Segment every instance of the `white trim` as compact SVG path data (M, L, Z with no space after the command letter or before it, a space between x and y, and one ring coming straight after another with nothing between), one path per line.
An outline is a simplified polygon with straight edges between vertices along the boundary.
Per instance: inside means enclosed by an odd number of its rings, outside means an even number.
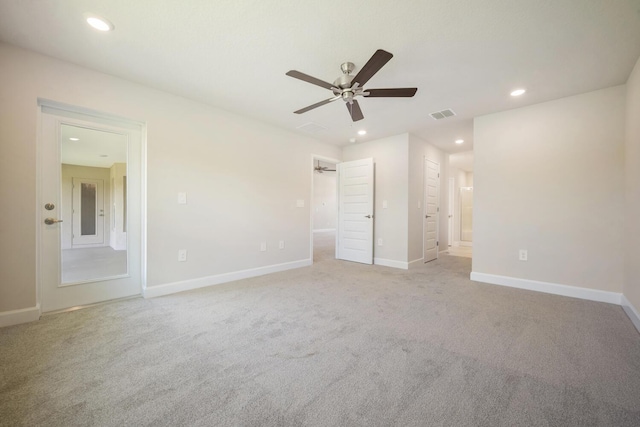
M309 266L313 264L311 259L290 262L237 271L171 283L155 286L146 287L143 292L144 298L151 298L211 286L248 278L289 270Z
M334 232L337 230L334 228L330 228L326 229L317 229L313 230L313 233L328 232Z
M374 256L374 264L377 265L395 268L407 270L409 267L409 263L400 261L385 259L379 258L375 258Z
M621 304L623 309L632 322L635 327L640 333L640 314L637 310L626 297L623 293L621 299Z
M0 312L0 327L10 326L39 320L41 313L39 304L34 307L9 311Z
M470 279L474 281L515 288L571 297L587 300L610 303L620 305L622 294L613 292L585 288L560 284L525 279L475 272L471 272Z

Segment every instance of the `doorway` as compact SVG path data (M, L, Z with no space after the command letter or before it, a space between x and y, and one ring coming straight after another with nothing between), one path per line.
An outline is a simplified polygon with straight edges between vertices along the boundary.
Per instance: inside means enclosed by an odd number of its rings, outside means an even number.
M440 176L440 164L425 158L424 169L424 220L423 224L424 236L423 240L424 246L424 263L434 260L438 258L439 247L438 236L439 230Z
M143 129L141 124L44 101L40 102L41 131L38 142L38 170L40 175L38 205L38 282L40 303L43 313L141 294L144 274L143 263L143 202L144 196Z
M335 247L337 212L337 166L339 160L322 156L312 155L312 162L311 169L312 173L311 212L311 258L314 263L325 260L336 258Z

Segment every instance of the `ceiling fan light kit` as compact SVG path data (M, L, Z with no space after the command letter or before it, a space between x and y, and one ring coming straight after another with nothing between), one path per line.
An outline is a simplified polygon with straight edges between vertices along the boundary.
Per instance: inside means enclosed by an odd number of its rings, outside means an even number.
M353 122L358 121L365 118L355 97L413 97L417 91L417 88L403 88L365 89L364 85L394 56L390 53L379 49L354 77L351 73L355 70L355 65L350 62L341 63L342 76L338 77L332 84L295 70L288 71L286 75L330 90L334 93L332 97L295 111L294 114L301 114L339 99L344 101Z

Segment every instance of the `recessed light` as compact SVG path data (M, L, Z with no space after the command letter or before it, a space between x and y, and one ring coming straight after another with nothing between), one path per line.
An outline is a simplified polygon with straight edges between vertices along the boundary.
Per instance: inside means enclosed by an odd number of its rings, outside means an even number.
M459 139L455 140L455 142L456 144L460 144L464 143L464 140L462 139Z
M69 140L74 141L79 141L79 138L71 137L70 136Z
M106 19L93 14L85 14L85 18L87 23L96 30L104 32L113 31L114 26L111 22Z
M108 155L104 154L100 154L99 157L103 157L104 158L108 157Z
M360 130L356 133L358 133L358 135L365 135L367 133L366 130Z
M524 89L516 89L509 94L514 97L522 95L527 91Z

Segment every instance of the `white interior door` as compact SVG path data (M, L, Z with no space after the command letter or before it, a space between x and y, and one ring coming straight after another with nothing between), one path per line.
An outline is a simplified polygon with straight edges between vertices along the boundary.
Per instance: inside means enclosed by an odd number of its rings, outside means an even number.
M425 209L425 215L423 228L424 230L424 262L428 262L438 258L439 201L440 173L440 167L438 163L425 159L425 185L424 183L425 199L424 203Z
M79 245L105 245L104 232L104 219L105 215L104 210L104 180L80 178L74 177L72 180L72 221L73 235L72 242L74 246Z
M367 264L373 264L373 239L374 185L374 164L372 158L340 163L337 165L338 207L338 223L336 239L336 258L339 259Z
M454 204L455 196L455 178L449 178L449 186L448 190L449 194L448 201L448 242L449 246L452 246L454 241L454 226L453 228L454 222L453 220L454 216L455 202Z
M38 158L40 178L40 187L38 217L38 279L40 302L43 312L52 311L140 294L142 290L142 266L143 158L142 129L140 125L124 124L117 126L111 120L95 118L61 110L54 107L41 106L41 132L38 144ZM62 131L70 127L85 132L107 133L124 144L122 149L126 153L127 171L127 232L129 237L126 250L117 251L109 246L86 248L68 248L63 251L61 243L62 202ZM73 274L69 274L63 263L63 252L71 257ZM78 143L78 147L85 147L87 142L83 137ZM100 150L109 149L105 144ZM119 269L114 269L114 262ZM96 155L88 157L104 157Z

